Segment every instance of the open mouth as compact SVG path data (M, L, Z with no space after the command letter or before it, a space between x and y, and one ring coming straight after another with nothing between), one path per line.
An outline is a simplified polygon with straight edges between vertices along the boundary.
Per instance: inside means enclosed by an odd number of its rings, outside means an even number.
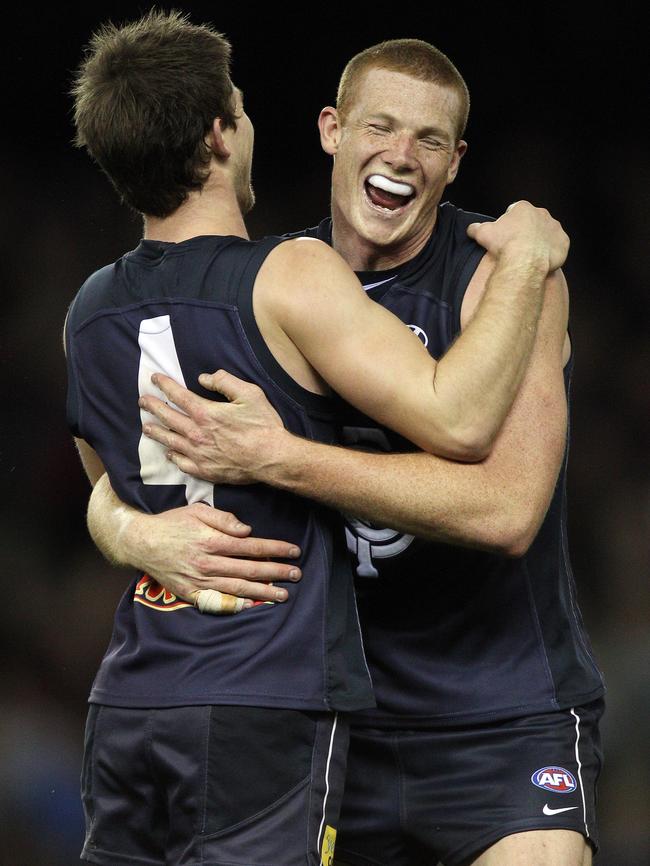
M369 202L377 208L394 213L403 209L415 198L416 194L414 187L406 183L396 182L382 175L375 174L368 177L364 183L365 192Z

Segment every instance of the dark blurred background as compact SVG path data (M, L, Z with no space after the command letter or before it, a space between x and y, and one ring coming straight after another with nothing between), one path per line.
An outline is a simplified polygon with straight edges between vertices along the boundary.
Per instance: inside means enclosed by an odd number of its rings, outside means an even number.
M433 42L450 56L467 80L473 100L467 137L470 148L448 198L462 208L497 215L519 197L547 206L569 232L573 243L566 271L572 295L572 335L576 356L570 484L571 549L582 609L608 686L608 710L604 725L606 763L601 783L601 866L646 866L650 861L650 540L650 437L649 246L648 55L639 3L579 14L568 5L430 4L426 13L409 4L267 5L258 13L245 3L221 11L216 3L160 4L190 11L194 22L212 21L234 41L234 80L245 91L247 110L257 128L254 179L258 203L248 222L252 237L298 229L317 222L328 210L329 159L320 151L315 123L320 107L333 103L339 74L351 54L385 38L413 36ZM87 692L110 633L113 609L127 578L103 562L87 539L84 512L89 490L64 423L65 377L60 331L68 304L86 275L138 243L141 223L120 206L108 183L84 153L71 147L69 83L84 44L100 21L135 19L150 6L131 3L85 3L18 12L19 25L4 26L0 208L3 242L0 270L3 301L1 367L4 406L0 466L4 486L0 527L4 603L1 610L2 704L0 715L0 864L15 866L64 866L78 859L82 819L77 790Z

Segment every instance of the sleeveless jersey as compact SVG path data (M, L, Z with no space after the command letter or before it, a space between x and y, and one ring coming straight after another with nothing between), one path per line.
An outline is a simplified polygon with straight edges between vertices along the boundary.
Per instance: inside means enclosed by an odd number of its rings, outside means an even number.
M423 540L349 517L347 523L348 544L353 558L364 641L378 708L354 716L358 723L379 726L432 726L504 718L583 704L603 694L602 679L594 661L578 607L567 546L566 525L566 452L553 498L540 531L526 555L517 559ZM371 297L396 315L418 335L433 356L440 358L460 331L460 310L465 290L485 250L465 235L468 224L489 218L459 210L447 202L440 207L434 233L418 256L394 271L358 274ZM387 451L413 451L412 444L349 407L343 407L343 440L351 446ZM331 243L331 221L327 220L305 233ZM572 362L565 368L565 385L568 397Z
M232 616L203 615L140 573L135 575L117 608L113 634L92 689L90 701L124 707L161 707L195 704L251 705L314 710L353 710L374 704L360 638L351 571L340 515L305 500L260 484L243 486L213 485L190 478L166 460L164 447L142 436L138 394L154 392L150 374L160 370L198 393L218 399L198 386L198 374L222 368L263 388L288 429L301 436L331 443L335 436L332 400L305 390L284 371L268 349L254 321L252 297L255 278L266 256L283 239L277 238L255 243L234 237L202 236L177 244L143 240L137 249L89 277L70 307L66 329L69 380L68 419L74 435L87 441L99 453L119 498L145 512L153 513L203 500L250 523L256 536L282 539L300 545L303 579L288 587L289 599L283 603L258 605Z

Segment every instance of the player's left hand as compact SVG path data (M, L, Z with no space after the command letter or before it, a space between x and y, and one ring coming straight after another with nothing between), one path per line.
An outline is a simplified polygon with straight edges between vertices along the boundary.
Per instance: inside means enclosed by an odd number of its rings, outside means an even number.
M200 397L161 373L154 374L151 381L169 398L170 404L149 395L140 397L139 405L165 426L149 423L143 425L144 434L167 447L167 458L183 472L214 483L245 484L257 481L261 476L263 467L272 459L274 436L287 435L279 416L258 386L240 379L220 369L213 374L201 374L199 381L204 388L223 394L229 402L218 402Z

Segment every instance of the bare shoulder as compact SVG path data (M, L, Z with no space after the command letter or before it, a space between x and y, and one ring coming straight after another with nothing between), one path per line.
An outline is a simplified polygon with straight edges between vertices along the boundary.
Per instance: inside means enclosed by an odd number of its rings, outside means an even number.
M273 249L260 269L255 285L255 308L264 307L270 311L287 312L288 308L299 309L325 302L331 304L344 295L349 298L351 293L365 295L356 276L338 253L322 241L310 238L298 238L285 241Z
M335 278L334 286L341 280L358 282L352 271L339 254L324 242L311 238L297 238L288 240L274 248L265 261L260 271L261 280L280 278L292 284L328 285L331 278Z

